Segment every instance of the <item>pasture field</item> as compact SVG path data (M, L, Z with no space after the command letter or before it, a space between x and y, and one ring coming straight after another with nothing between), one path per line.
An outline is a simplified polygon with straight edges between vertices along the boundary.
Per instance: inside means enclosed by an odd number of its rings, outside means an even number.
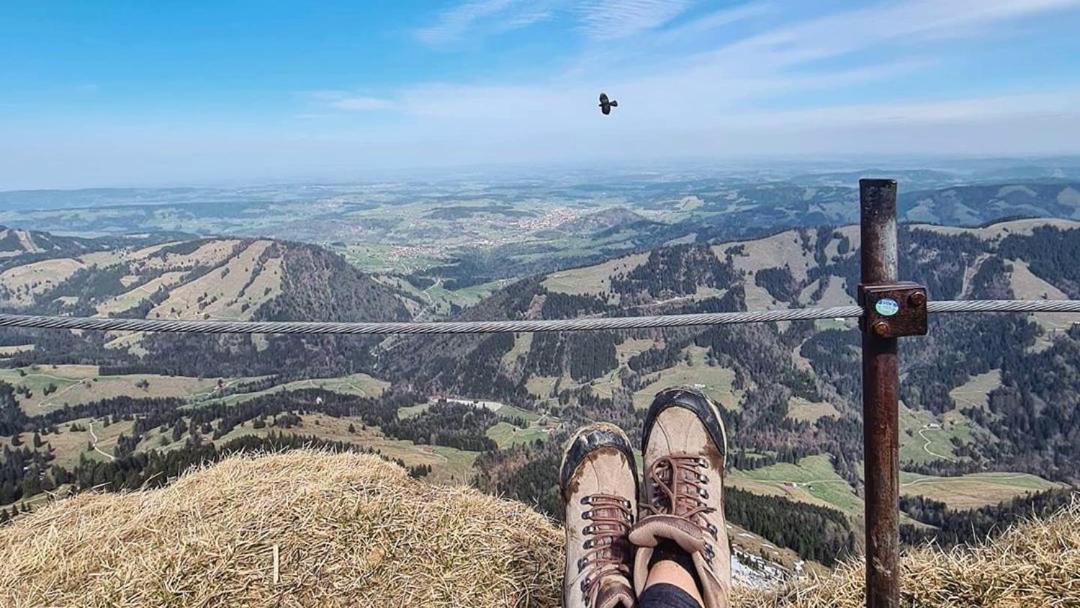
M503 369L512 372L520 359L527 357L532 345L533 334L529 333L516 333L514 336L514 343L511 349L501 357L500 362Z
M848 482L835 472L828 455L821 454L803 458L797 464L780 463L752 470L730 470L725 481L735 487L758 494L780 496L792 500L837 509L856 520L863 515L863 502ZM901 472L900 494L908 496L923 496L946 503L951 509L964 510L993 505L1031 493L1065 486L1029 474L1010 472L978 473L954 477L940 477ZM901 519L907 523L915 523L904 515Z
M594 295L610 291L610 278L620 273L627 273L644 263L648 258L648 254L633 254L591 266L557 272L550 275L543 281L543 286L552 292L563 293L571 295ZM615 294L616 302L619 294Z
M681 363L673 367L651 375L656 381L633 394L633 401L635 409L647 409L656 393L667 388L682 386L697 386L719 405L732 411L739 407L744 391L733 388L735 373L732 369L708 366L695 359L692 364Z
M27 387L31 396L17 395L19 405L27 415L34 416L62 408L65 404L74 405L122 396L143 397L189 397L212 392L217 387L217 379L208 379L150 374L110 375L105 376L99 375L99 367L91 365L36 365L31 367L0 369L0 380L18 387ZM45 394L50 387L55 387L55 391Z
M796 396L792 396L789 400L788 411L787 417L795 420L804 421L812 424L822 417L827 416L839 417L839 413L832 404L825 402L812 402Z
M73 470L82 458L99 461L109 460L121 434L130 434L135 422L119 420L105 427L101 419L82 418L58 425L59 433L40 435L43 444L38 450L45 450L51 447L54 455L53 463L69 470ZM21 433L20 438L22 446L33 447L33 433ZM0 445L10 445L10 439L0 439ZM72 431L71 427L76 424L84 430Z
M375 397L380 395L389 387L389 383L362 373L358 373L346 376L330 378L318 378L295 381L271 387L263 390L226 396L221 400L227 405L234 405L259 397L280 392L310 389L319 389L347 395L354 395L362 397Z
M508 404L503 404L494 410L500 418L521 418L530 423L536 423L542 418L541 414L533 411L527 410Z
M35 344L26 344L24 345L0 346L0 357L6 357L23 352L33 351L35 348Z
M961 409L971 407L987 408L989 393L1001 386L1001 369L996 369L983 374L975 375L966 383L951 390L950 395Z
M529 392L539 398L544 399L550 397L553 389L560 379L558 377L540 376L530 376L526 381L526 387Z
M548 438L548 432L541 428L531 425L524 429L515 426L505 421L500 421L489 429L485 435L497 442L500 448L503 448L522 443L531 443L538 439L542 440Z
M900 454L901 462L923 463L934 460L944 460L957 461L961 459L955 454L954 439L965 444L977 441L981 433L985 433L958 410L949 411L939 417L925 410L912 410L901 404L900 411L901 432L900 437L901 447Z
M851 517L861 516L864 502L854 492L848 482L837 474L826 454L805 457L796 464L781 463L747 471L731 470L727 476L728 483L735 487L758 494L780 496L796 501L837 509Z
M1036 476L1024 473L1002 472L978 473L954 477L937 477L901 472L900 487L902 495L919 495L943 502L953 509L972 509L995 504L1029 493L1064 487L1062 484L1048 481Z

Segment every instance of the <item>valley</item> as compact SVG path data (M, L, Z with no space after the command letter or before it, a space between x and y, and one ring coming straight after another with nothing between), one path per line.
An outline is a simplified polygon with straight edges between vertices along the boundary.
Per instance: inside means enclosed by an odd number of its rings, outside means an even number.
M561 444L577 425L594 420L613 420L635 435L654 393L684 384L701 389L721 406L731 440L729 485L738 550L794 567L793 547L826 566L860 546L862 501L857 332L848 320L773 325L564 334L366 338L337 336L224 336L0 330L0 503L5 517L65 492L93 488L119 490L164 483L190 466L215 461L234 451L305 446L376 453L438 483L467 484L517 499L555 517L554 474ZM851 304L857 279L858 230L851 226L853 190L804 175L802 185L632 181L601 195L573 185L549 185L528 205L489 186L410 202L413 191L371 188L321 193L334 201L241 203L211 214L198 204L106 198L82 209L7 207L0 221L33 222L34 230L0 228L0 311L30 314L229 320L535 319L730 311ZM901 452L904 499L928 501L933 518L974 516L978 509L998 510L1003 518L1046 493L1068 493L1080 479L1075 441L1080 331L1069 315L934 317L929 338L904 345ZM1080 225L1068 184L970 185L935 177L901 203L910 222L901 228L901 273L928 286L933 298L1079 298ZM901 518L913 539L935 526L914 507ZM793 538L783 528L800 520L824 522L817 538ZM87 221L81 234L61 237L38 229L70 224L76 216ZM1037 217L995 221L1022 213ZM136 236L133 222L148 222Z

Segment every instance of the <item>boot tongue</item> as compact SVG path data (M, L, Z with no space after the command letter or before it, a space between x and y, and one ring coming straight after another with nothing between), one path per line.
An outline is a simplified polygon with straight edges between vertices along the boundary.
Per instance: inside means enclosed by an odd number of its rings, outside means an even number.
M618 576L608 576L601 580L595 603L594 608L633 608L635 603L633 592L625 578Z
M629 540L634 546L643 547L656 547L662 540L669 540L676 543L684 551L691 554L700 552L704 550L705 542L700 528L688 520L677 516L660 514L648 516L639 520L634 526L629 535Z

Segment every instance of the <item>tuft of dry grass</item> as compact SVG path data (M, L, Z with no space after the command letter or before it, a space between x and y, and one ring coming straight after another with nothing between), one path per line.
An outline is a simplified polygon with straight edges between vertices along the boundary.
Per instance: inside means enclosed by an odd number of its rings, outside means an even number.
M47 506L0 529L0 607L283 606L557 606L562 564L562 533L546 519L522 504L490 497L471 489L435 486L411 479L402 468L368 455L296 451L256 457L238 456L184 476L166 488L123 494L84 494Z
M523 504L491 497L467 488L436 486L409 478L403 469L372 456L305 451L234 457L184 476L166 488L125 494L83 494L45 507L0 529L0 607L209 607L388 606L551 607L559 605L563 551L562 533L555 525ZM902 559L902 607L965 606L1010 608L1024 606L1080 606L1080 500L1055 516L1023 523L987 545L944 551L929 547L910 552ZM856 560L824 576L804 580L772 594L737 588L734 607L851 608L863 606L863 568Z
M909 552L901 558L901 606L925 608L948 606L1010 608L1042 606L1049 607L1080 606L1080 500L1074 500L1070 506L1045 520L1034 519L1014 527L993 541L973 547L960 547L946 551L930 546ZM746 593L738 604L747 608L777 606L796 608L860 608L865 605L863 589L865 572L862 561L852 561L826 575L804 581L774 594Z

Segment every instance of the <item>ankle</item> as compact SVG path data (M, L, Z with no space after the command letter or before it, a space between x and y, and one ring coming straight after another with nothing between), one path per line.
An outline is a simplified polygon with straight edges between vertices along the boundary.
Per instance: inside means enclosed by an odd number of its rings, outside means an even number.
M649 565L650 569L659 562L664 561L668 561L677 565L687 572L696 582L697 574L691 555L680 547L676 542L669 540L663 540L656 547L653 552Z
M702 597L701 587L694 568L687 569L682 563L668 559L662 559L658 561L650 560L649 570L645 584L642 590L643 595L652 588L658 586L669 586L679 589L700 606L704 605Z

